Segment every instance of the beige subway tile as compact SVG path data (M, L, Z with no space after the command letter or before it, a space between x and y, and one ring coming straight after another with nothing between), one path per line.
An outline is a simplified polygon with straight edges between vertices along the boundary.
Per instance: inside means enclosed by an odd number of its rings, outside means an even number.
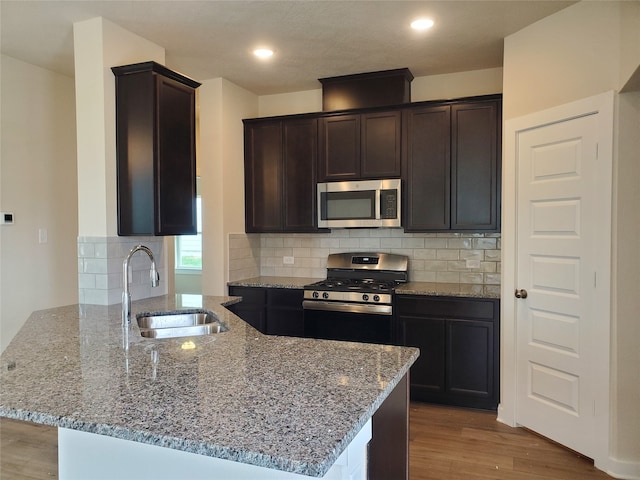
M496 262L481 262L480 267L480 271L481 271L485 273L495 273L497 269L496 268Z
M311 255L311 248L309 247L294 247L292 250L292 255L295 257L310 257Z
M436 282L436 272L430 271L419 271L409 270L409 280L417 282Z
M459 251L454 249L438 249L436 252L436 259L439 260L458 260L459 258Z
M473 238L473 249L496 249L497 245L497 238Z
M484 260L489 261L500 261L501 259L501 250L484 250Z
M460 272L440 271L436 271L436 282L441 283L460 283Z
M484 283L490 285L499 285L501 282L501 278L500 274L492 273L485 273L484 276Z
M472 239L468 238L449 238L447 241L447 249L472 249Z
M460 283L469 284L482 284L484 279L482 273L468 272L460 272Z
M414 270L426 270L425 264L424 260L412 258L410 256L409 261L409 269Z
M444 272L447 271L447 261L437 261L439 260L433 261L425 260L425 270L434 271L440 271Z
M359 244L360 248L364 251L366 250L366 251L375 249L376 250L380 248L380 239L378 238L371 237L367 238L360 238Z
M411 255L411 258L427 260L435 260L437 255L437 250L435 249L414 249Z
M468 260L466 259L475 260L480 260L480 261L484 260L486 250L461 250L459 251L460 255L460 260Z
M425 244L425 239L423 238L418 237L414 237L412 238L403 238L402 241L402 248L410 248L415 249L424 248Z
M402 248L402 241L403 239L395 237L390 237L388 238L381 238L380 242L380 246L386 248Z
M467 272L471 270L466 266L466 262L464 261L447 261L447 271L454 271L463 272L461 271Z
M424 248L445 249L447 246L447 239L445 238L425 238L424 241Z

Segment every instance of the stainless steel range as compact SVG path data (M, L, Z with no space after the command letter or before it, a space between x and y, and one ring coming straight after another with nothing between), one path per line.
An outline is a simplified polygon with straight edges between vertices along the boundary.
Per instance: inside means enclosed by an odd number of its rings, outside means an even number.
M392 300L395 286L408 281L408 256L382 253L343 253L329 255L327 263L327 279L310 285L305 286L303 306L304 312L305 333L307 337L377 343L393 343L394 335L392 318L393 312Z

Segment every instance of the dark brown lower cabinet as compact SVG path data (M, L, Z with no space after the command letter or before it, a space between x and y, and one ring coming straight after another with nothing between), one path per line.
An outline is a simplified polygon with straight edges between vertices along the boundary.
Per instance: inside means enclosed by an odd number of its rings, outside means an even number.
M387 480L392 479L396 480L409 479L409 393L408 389L409 383L408 372L398 384L372 417L372 438L369 444L368 455L368 480Z
M267 289L266 320L266 334L271 335L293 336L300 337L304 337L304 331L303 312L302 305L304 293L302 289L272 289Z
M253 287L229 286L229 295L242 297L242 301L226 307L231 311L246 322L264 334L266 327L266 312L265 308L266 302L266 289Z
M450 297L435 297L404 295L397 295L395 305L398 323L399 345L420 347L420 356L412 368L410 390L412 399L445 404L491 410L496 410L499 400L499 299L477 299Z
M230 310L262 333L270 335L295 336L302 337L304 333L303 312L302 308L303 294L303 289L255 287L229 286L229 295L242 297L242 301L228 307Z

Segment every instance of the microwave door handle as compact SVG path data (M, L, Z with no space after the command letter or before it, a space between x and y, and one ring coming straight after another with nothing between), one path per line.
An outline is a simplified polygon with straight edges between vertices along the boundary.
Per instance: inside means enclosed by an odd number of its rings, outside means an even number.
M381 191L378 187L375 191L375 219L378 220L381 218L380 196L380 191Z

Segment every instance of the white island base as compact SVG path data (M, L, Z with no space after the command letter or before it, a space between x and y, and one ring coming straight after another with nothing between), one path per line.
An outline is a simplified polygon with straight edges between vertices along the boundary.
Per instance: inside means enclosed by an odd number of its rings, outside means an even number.
M253 480L258 479L296 480L317 478L223 459L205 456L179 450L155 446L117 438L64 428L58 428L58 438L59 480L114 480L148 480L216 479ZM331 480L365 480L367 476L367 447L372 435L371 420L369 420L322 479Z

